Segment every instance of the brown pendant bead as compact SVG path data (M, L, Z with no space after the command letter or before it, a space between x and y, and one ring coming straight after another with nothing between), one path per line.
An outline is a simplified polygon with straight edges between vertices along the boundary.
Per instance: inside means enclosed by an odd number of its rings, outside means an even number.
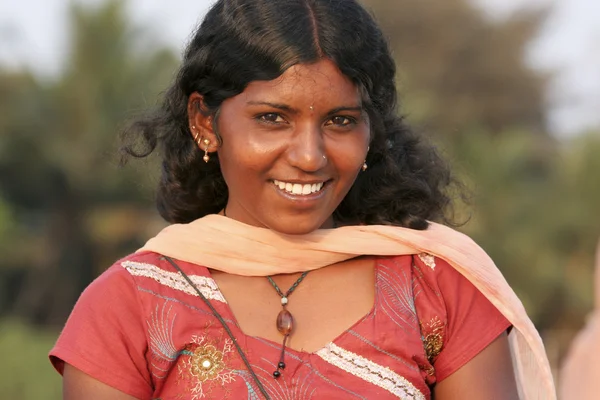
M292 332L293 326L293 318L291 313L284 308L277 316L277 323L276 321L278 331L284 335L288 335Z

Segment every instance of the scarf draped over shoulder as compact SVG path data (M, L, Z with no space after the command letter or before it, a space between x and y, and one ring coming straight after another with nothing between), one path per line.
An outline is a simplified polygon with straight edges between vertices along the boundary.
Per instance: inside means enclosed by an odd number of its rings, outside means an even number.
M140 251L150 251L227 273L248 276L264 276L313 270L362 255L391 256L427 253L446 261L474 285L513 325L509 338L519 395L522 400L552 400L557 398L550 368L541 338L528 316L522 304L488 255L469 237L443 225L432 223L427 230L422 231L390 226L349 226L332 229L322 229L303 235L285 235L267 229L250 226L220 215L209 215L188 224L176 224L166 227L155 237L149 240Z

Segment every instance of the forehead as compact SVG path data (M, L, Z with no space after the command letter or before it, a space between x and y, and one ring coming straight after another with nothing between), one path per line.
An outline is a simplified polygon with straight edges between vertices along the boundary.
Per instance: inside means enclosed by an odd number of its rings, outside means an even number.
M267 98L276 98L280 101L284 101L288 103L301 102L320 103L361 103L358 89L348 77L344 75L332 61L326 59L310 64L298 64L289 68L279 77L270 81L252 81L243 93L247 101Z

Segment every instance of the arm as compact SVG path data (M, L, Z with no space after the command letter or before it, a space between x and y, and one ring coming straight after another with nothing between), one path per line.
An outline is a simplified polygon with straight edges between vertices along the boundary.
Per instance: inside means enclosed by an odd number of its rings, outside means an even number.
M115 264L89 285L79 298L62 332L50 354L50 359L58 372L64 375L64 398L72 400L79 399L121 399L109 395L102 397L102 392L89 391L88 388L101 388L105 385L132 396L127 398L150 399L153 393L152 380L146 357L148 345L144 323L145 315L138 297L137 287L128 271L119 264Z
M519 399L514 376L507 334L503 333L494 341L466 364L435 386L433 392L433 399L438 400L515 400Z
M63 375L63 400L77 400L81 399L94 400L136 400L136 398L126 394L103 383L93 378L67 363L65 363Z

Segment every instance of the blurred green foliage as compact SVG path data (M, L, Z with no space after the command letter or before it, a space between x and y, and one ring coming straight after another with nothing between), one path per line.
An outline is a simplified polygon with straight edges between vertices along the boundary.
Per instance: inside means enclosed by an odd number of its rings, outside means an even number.
M172 77L179 59L172 49L158 47L150 31L131 25L122 1L110 0L93 9L75 5L70 10L72 43L64 72L53 80L44 82L28 71L9 71L0 67L0 252L0 348L8 357L0 378L0 393L11 399L59 399L60 380L45 357L80 292L92 279L119 258L136 248L163 226L154 209L152 195L158 169L152 162L137 162L123 170L118 167L118 132L129 117L153 105ZM517 292L540 331L579 329L592 303L592 271L594 246L600 235L600 135L593 131L560 143L546 133L544 93L549 77L530 69L524 61L524 51L543 21L544 11L520 14L501 21L490 21L465 0L424 1L420 0L367 0L366 5L372 8L385 30L398 63L398 81L402 109L409 121L442 149L472 193L471 205L458 204L457 219L469 219L461 228L487 250ZM568 342L561 342L559 353Z
M581 135L569 143L553 145L540 137L515 130L495 136L485 135L473 135L465 140L454 142L455 162L474 195L470 210L470 221L461 229L475 239L493 258L524 303L531 317L540 329L574 329L580 325L590 309L593 295L592 279L594 250L600 234L600 222L597 216L600 206L600 185L596 177L600 169L596 155L600 148L600 134Z
M414 0L391 1L383 0L364 0L382 24L397 62L401 109L410 123L439 145L472 195L469 204L457 204L457 221L469 221L458 228L471 236L489 253L524 303L539 330L578 328L591 307L593 255L600 233L600 164L596 155L600 148L600 132L591 132L560 142L547 134L545 92L552 75L528 67L525 55L528 44L536 37L548 10L541 8L519 13L502 20L488 20L481 11L465 0L430 1Z
M152 177L148 170L118 167L118 132L129 117L153 105L176 69L177 57L171 49L158 47L148 39L147 34L130 24L121 1L111 1L94 10L76 4L71 7L72 43L65 69L54 81L41 81L27 71L0 71L0 166L2 215L19 222L9 231L2 229L4 253L0 268L0 282L8 282L7 296L0 297L0 313L16 314L38 324L60 326L83 288L113 261L143 242L156 227L151 196Z
M48 350L56 339L57 331L49 329L38 329L13 319L5 319L0 324L0 352L7 361L0 366L0 391L3 399L20 400L57 400L62 399L61 382L60 375L53 370L47 356Z

